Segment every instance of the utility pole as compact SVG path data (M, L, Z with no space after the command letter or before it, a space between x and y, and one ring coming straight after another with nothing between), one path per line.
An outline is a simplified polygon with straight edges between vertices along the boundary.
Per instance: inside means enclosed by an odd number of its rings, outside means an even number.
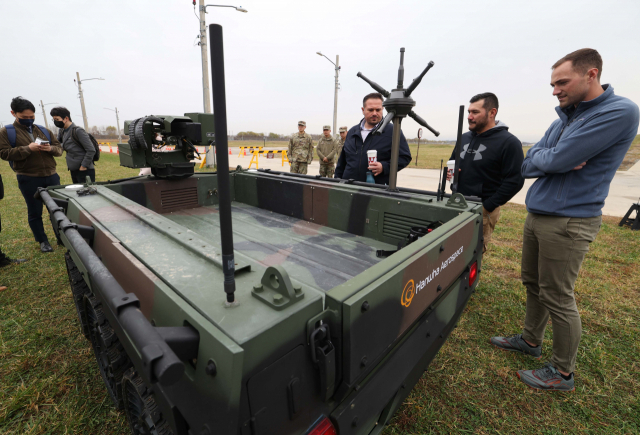
M77 83L80 101L81 103L81 107L83 118L83 122L85 131L89 132L88 122L86 112L83 95L83 92L81 86L81 81L79 76L79 72L76 72L77 76Z
M48 130L49 128L49 127L46 114L45 111L44 106L52 104L59 104L57 103L51 103L43 104L42 100L40 100L40 104L42 109L43 117L45 124L45 126Z
M81 87L82 80L80 80L79 73L80 72L76 72L77 76L77 83L82 112L85 131L89 132L89 128L88 123L85 107L82 88ZM94 80L105 80L102 78L92 78L88 79L84 79L83 81Z
M204 0L198 0L199 12L199 44L201 49L202 69L203 103L204 113L208 114L212 113L211 106L209 75L209 65L207 51L207 41L206 18L205 16L207 7L228 7L236 9L237 11L246 13L248 11L240 6L239 7L228 5L205 5ZM206 153L206 167L212 167L215 160L214 147L210 145ZM192 0L195 12L196 0Z
M119 113L117 108L116 106L115 110L108 108L103 108L107 110L114 111L116 114L117 125L118 137L118 141L121 142L121 131L119 123Z
M209 69L208 62L206 36L206 20L205 16L206 12L206 7L203 0L199 0L200 39L200 43L202 63L202 73L203 95L203 107L205 113L212 113L211 108L210 89L208 73Z
M333 126L333 134L337 136L337 110L338 100L339 78L339 55L336 55L335 72L335 86L334 103Z
M333 134L336 135L337 121L337 107L338 101L339 79L339 73L340 69L339 62L339 55L336 55L336 61L335 63L326 56L320 52L315 53L325 58L334 65L335 73L335 79L334 100L334 104L333 127Z

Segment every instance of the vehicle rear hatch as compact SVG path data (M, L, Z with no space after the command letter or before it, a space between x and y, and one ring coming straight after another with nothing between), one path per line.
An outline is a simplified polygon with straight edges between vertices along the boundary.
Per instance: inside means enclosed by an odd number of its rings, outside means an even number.
M463 212L428 235L409 245L343 285L334 289L327 294L327 306L341 307L343 352L342 379L347 385L352 385L360 380L383 359L389 350L438 298L442 296L469 266L475 256L482 224L478 213Z

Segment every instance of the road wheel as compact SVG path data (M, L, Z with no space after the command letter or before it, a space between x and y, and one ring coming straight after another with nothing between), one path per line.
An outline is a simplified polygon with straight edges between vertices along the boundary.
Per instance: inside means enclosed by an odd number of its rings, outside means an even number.
M124 375L122 384L125 410L132 434L137 435L174 435L167 421L163 418L160 410L156 403L153 392L147 388L142 379L132 367Z
M131 362L118 339L113 329L105 317L99 300L95 296L89 295L84 297L84 308L88 326L90 339L98 365L100 372L108 392L114 404L117 409L122 409L123 405L122 390L122 381L124 372L131 366Z
M84 310L84 305L83 300L85 295L89 295L91 293L89 288L83 278L81 273L72 259L68 251L65 254L65 258L72 295L79 321L81 330L86 339L90 339L89 335L89 331Z

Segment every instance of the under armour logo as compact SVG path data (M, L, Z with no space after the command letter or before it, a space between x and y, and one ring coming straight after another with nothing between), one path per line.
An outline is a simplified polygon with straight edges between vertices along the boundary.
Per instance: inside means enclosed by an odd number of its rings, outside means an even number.
M468 151L470 154L474 154L474 156L473 160L481 160L482 158L481 152L482 152L487 149L485 148L487 147L482 144L480 144L477 150L468 150L470 144L467 144L463 146L463 150L460 155L461 159L464 159L465 156Z

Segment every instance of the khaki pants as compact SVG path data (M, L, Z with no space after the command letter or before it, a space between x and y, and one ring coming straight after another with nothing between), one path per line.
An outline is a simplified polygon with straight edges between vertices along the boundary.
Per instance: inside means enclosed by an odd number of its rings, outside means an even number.
M578 347L581 336L581 322L574 295L574 286L582 263L591 243L596 237L602 221L601 216L586 218L574 218L543 215L528 213L524 227L521 271L523 283L527 290L527 298L525 322L522 338L536 345L542 345L546 326L550 316L553 326L553 354L550 361L558 370L570 373L574 371Z
M307 174L307 169L308 163L306 162L291 162L291 166L290 171L292 173Z
M334 173L335 169L333 164L320 164L319 175L323 177L332 178L334 177Z
M487 252L487 247L490 242L492 237L492 233L494 232L495 226L499 219L500 213L500 207L498 207L489 213L483 206L483 239L484 237L483 246L483 253Z

